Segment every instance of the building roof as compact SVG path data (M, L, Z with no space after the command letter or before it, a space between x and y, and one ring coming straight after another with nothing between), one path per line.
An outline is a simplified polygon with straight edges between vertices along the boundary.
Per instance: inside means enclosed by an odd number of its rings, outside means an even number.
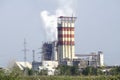
M31 63L27 62L15 62L15 64L21 69L19 70L24 70L24 68L28 68L31 69L32 67Z

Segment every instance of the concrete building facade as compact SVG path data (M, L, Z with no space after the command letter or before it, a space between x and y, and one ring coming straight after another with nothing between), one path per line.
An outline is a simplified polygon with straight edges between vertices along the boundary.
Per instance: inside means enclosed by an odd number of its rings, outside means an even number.
M103 52L99 51L98 52L98 66L102 66L100 67L104 66L104 57Z
M53 41L52 44L52 60L57 61L58 60L57 47L57 41Z
M58 61L43 61L42 64L42 66L39 66L39 71L43 70L43 69L48 71L47 74L50 75L54 75L55 71L58 66Z

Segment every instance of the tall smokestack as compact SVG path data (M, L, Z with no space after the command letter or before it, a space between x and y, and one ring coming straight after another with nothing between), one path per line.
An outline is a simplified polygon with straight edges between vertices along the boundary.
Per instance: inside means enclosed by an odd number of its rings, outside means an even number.
M57 26L58 30L58 59L60 63L65 60L71 60L72 61L74 57L75 51L74 47L75 49L74 35L74 25L76 18L77 17L71 17L62 16L58 17L58 28Z

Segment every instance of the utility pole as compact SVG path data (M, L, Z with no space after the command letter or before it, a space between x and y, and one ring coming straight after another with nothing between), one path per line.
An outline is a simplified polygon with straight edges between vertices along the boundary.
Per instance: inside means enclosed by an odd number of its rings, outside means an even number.
M25 63L27 59L26 54L27 51L26 46L26 39L24 39L24 61Z
M33 62L35 62L35 50L32 50L33 54Z
M27 45L26 40L24 37L24 50L23 48L24 56L24 64L25 62L24 66L25 64L24 71L25 76L27 73L27 68L26 70L27 64L26 65L27 57L27 51L28 51L26 47L26 43Z

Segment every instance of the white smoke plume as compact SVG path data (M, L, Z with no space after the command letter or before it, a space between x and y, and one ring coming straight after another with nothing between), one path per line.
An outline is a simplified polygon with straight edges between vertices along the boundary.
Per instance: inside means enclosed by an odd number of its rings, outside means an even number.
M44 24L44 28L46 32L47 36L47 40L51 41L56 40L57 40L57 17L62 16L72 16L74 10L73 5L74 7L74 1L76 0L57 0L58 6L58 7L55 11L54 9L54 14L51 15L49 11L45 10L41 12L40 13L40 18L41 16Z

